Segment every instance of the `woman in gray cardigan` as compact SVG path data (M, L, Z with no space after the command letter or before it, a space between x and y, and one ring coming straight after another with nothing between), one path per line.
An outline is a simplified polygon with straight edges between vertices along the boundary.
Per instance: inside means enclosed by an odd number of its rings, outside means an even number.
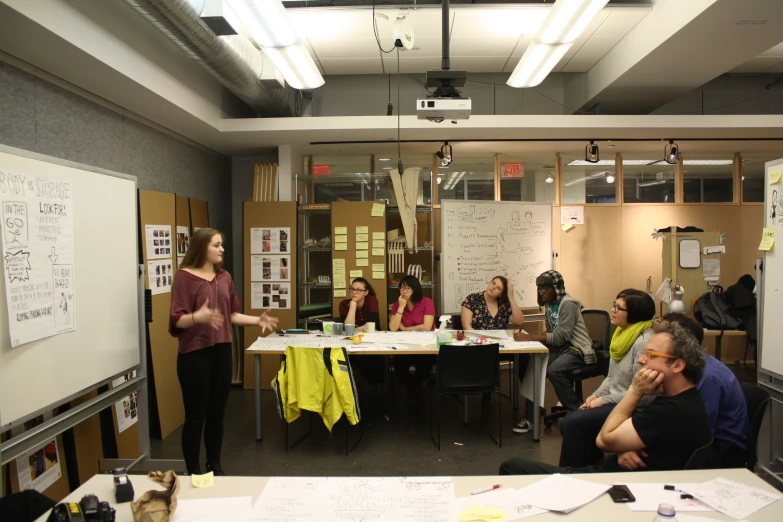
M616 328L610 346L610 359L608 375L593 395L587 398L577 411L570 412L561 422L560 427L563 437L560 462L560 466L589 466L599 462L603 454L596 446L595 441L607 417L629 388L634 376L640 368L638 361L648 342L653 335L652 320L655 314L655 305L653 299L645 292L634 289L625 289L617 295L611 311L611 322ZM647 405L654 397L650 396L643 399L639 406Z

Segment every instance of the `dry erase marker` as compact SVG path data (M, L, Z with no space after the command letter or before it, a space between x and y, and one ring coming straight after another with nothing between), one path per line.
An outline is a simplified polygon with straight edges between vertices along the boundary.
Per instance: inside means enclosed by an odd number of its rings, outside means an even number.
M471 495L475 495L491 491L497 489L501 487L501 484L496 484L491 486L490 486L471 492Z

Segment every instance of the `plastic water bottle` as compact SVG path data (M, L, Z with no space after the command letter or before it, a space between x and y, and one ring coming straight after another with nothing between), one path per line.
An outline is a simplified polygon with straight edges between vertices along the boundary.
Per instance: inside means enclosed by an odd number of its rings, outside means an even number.
M674 506L667 504L659 504L657 514L653 521L654 522L677 522L676 514Z

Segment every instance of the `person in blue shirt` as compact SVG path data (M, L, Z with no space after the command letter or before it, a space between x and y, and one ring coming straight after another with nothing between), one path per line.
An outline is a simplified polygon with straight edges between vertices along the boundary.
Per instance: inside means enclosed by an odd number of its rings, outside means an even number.
M740 384L730 369L711 355L707 354L704 374L697 387L706 409L713 434L712 454L707 463L708 468L744 468L747 461L747 438L749 430L749 420L746 402ZM690 317L680 314L671 313L661 317L660 326L673 323L688 331L702 345L704 338L704 332L702 326ZM618 456L618 465L627 470L645 469L644 451L629 451Z

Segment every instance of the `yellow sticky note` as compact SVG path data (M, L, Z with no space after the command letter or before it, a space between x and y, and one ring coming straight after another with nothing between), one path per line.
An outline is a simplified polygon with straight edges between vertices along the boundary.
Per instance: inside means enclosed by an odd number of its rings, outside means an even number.
M335 238L335 243L347 243L348 239L348 236L346 235L336 235Z
M334 290L333 294L335 298L336 297L346 297L346 290L342 289L344 290Z
M344 235L348 233L347 228L349 227L335 227L335 230L334 234L336 235L340 234Z
M769 182L770 185L780 183L783 176L783 169L776 169L770 171L770 175Z
M373 248L372 251L372 255L375 256L384 256L385 254L385 250L382 248Z
M368 226L356 226L355 232L358 234L361 233L369 233Z
M565 232L566 232L576 227L571 223L566 223L561 225L561 229Z
M343 251L347 250L347 243L335 243L335 250L338 251Z
M375 248L385 248L385 241L381 240L376 240L375 238L372 242L372 247Z
M365 234L356 234L356 241L367 242L369 239L369 234L363 233Z
M775 228L763 228L762 239L759 248L759 250L769 251L773 249L774 244L775 240L776 230Z
M369 257L369 255L368 251L364 250L366 251L356 251L356 257L357 259L361 258L365 258Z
M369 243L367 242L357 242L356 245L356 250L368 250Z
M371 215L374 217L380 217L384 215L385 207L385 205L380 203L374 203L372 208Z
M379 280L385 279L385 273L383 272L372 272L372 279L376 280L377 279L381 279Z
M369 266L369 259L358 259L357 257L356 262L356 266Z
M372 235L373 240L377 240L375 239L381 240L385 240L386 238L386 236L384 232L373 232Z
M191 482L193 487L200 488L208 488L214 486L214 478L213 471L205 474L199 475L191 475Z
M507 512L493 507L477 505L471 505L458 515L460 522L486 521L501 522L507 518L508 514Z
M372 271L375 272L384 272L385 270L385 265L382 263L378 264L372 264Z
M361 270L351 270L350 273L350 277L352 278L363 277L363 271Z

